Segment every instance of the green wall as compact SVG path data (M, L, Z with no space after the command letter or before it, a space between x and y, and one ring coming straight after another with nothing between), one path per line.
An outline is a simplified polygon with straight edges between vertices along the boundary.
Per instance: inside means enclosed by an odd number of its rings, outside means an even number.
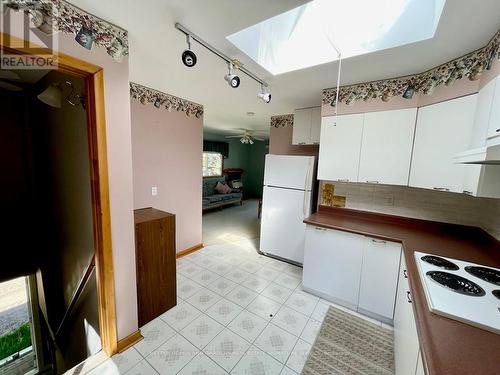
M234 138L228 139L223 135L216 134L204 131L204 140L229 142L229 157L224 160L224 168L242 168L244 172L242 177L242 181L244 186L245 196L251 198L261 198L262 194L264 170L265 154L267 153L268 141L257 141L252 145L240 143L239 138Z

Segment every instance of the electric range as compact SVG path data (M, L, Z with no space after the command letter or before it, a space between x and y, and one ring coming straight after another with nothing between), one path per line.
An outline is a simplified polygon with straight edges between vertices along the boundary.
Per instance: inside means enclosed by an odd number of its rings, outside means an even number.
M429 310L434 313L478 327L495 333L500 334L500 269L480 265L465 261L418 252L415 252L417 266L424 289Z

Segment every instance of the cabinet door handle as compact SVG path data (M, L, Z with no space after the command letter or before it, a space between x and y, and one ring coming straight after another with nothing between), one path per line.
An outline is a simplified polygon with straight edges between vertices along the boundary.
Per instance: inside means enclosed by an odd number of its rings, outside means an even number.
M408 303L412 303L411 296L411 295L410 291L407 291L407 299Z
M379 184L379 181L375 180L367 180L366 183Z
M407 270L404 269L403 271L403 275L406 280L408 277Z
M449 190L448 188L440 187L434 187L433 189L437 191L449 191Z
M386 242L387 241L376 239L372 239L373 244L374 243L381 244L385 244Z
M500 131L500 127L498 130L497 128L495 132L499 133Z
M463 190L463 194L467 195L471 195L472 197L473 193L471 191Z
M297 144L301 145L305 145L307 143L305 142L300 142Z
M337 182L349 182L349 179L337 179Z
M321 143L319 142L313 142L314 145L318 145Z
M315 227L315 230L320 231L325 231L328 229L320 227Z

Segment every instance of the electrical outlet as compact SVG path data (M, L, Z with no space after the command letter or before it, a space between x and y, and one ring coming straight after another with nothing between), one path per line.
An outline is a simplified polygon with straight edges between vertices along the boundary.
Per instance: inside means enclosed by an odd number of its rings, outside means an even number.
M156 186L155 186L151 188L151 195L153 196L157 196L158 194L158 190Z

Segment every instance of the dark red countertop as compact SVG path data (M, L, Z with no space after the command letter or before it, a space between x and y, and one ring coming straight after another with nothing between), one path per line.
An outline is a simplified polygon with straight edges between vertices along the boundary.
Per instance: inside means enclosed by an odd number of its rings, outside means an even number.
M420 220L340 208L320 207L319 211L303 221L308 224L355 233L402 243L408 274L418 335L424 361L429 375L500 375L500 335L471 326L430 312L421 283L413 253L419 251L472 262L491 267L500 268L500 242L479 228Z

